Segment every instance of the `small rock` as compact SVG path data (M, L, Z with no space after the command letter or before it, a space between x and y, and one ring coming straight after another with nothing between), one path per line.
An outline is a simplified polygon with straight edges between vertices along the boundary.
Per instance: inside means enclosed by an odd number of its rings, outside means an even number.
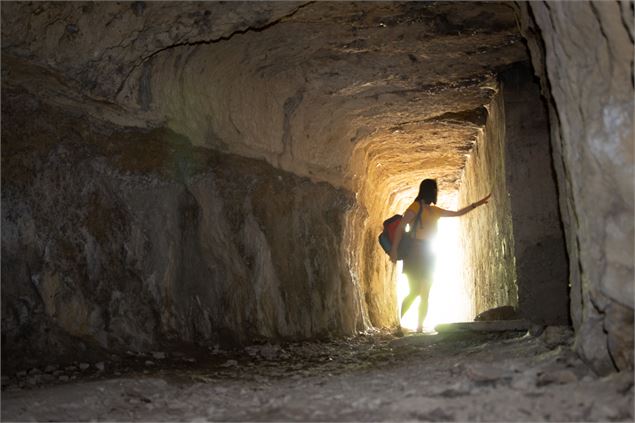
M40 382L45 383L49 383L54 381L55 379L56 378L52 375L50 374L44 374L37 376L40 378Z
M121 376L122 373L118 371L117 371L113 373L115 374L113 375L117 376Z
M38 384L39 380L39 375L35 375L27 377L27 384L31 385L35 385Z
M70 377L71 380L75 380L77 377L77 375L75 374Z
M530 327L528 331L529 335L533 337L537 337L541 335L544 332L545 326L538 324L533 323Z
M152 355L153 358L158 360L163 359L165 359L166 355L164 352L153 352Z
M154 362L150 360L146 360L145 363L146 366L153 366L155 363Z
M105 367L105 366L104 362L98 362L93 365L100 371L104 371Z
M189 362L193 363L197 361L196 360L195 358L185 357L184 356L183 360Z
M27 372L23 370L21 371L19 371L16 373L16 377L25 377L27 374Z
M59 369L59 365L55 364L50 364L52 365L47 365L44 370L45 373L52 373L58 370Z
M77 369L77 367L73 366L66 366L64 370L68 372L76 371Z
M564 384L573 383L578 381L578 377L574 372L570 370L565 369L563 370L553 371L539 375L536 385L541 386L552 384Z
M472 364L465 367L465 372L470 379L476 382L493 382L497 380L511 377L510 373L506 370L502 369L492 366L481 364Z
M239 363L235 360L229 360L220 366L223 367L231 367L239 365L237 364Z
M249 346L244 348L247 354L251 357L255 357L257 356L259 351L259 347L257 346Z
M87 369L91 366L87 363L80 363L79 366L80 370L82 370L82 371Z
M462 396L469 395L473 387L469 382L463 381L462 382L458 382L448 387L444 387L443 389L439 389L437 395L444 397L451 398Z
M41 372L40 370L36 368L32 368L28 373L30 375L37 375L41 374Z
M511 382L510 386L515 389L523 391L531 389L536 386L536 379L535 375L529 372L525 372L517 376L515 376Z
M52 372L53 376L58 376L64 373L62 370L56 370Z
M571 327L567 326L547 326L539 338L548 348L553 348L559 345L568 344L572 341L573 337L573 331Z

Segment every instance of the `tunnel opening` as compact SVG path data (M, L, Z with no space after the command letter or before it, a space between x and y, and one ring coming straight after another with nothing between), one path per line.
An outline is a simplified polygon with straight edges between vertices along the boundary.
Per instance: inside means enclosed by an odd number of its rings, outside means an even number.
M198 366L187 382L224 385L204 395L232 402L259 383L289 383L272 402L255 393L252 407L223 408L222 400L203 412L209 419L250 418L372 419L375 411L408 419L488 419L460 401L466 397L493 404L512 387L508 404L527 393L569 399L563 388L580 387L592 399L592 384L611 387L600 393L619 410L583 411L579 404L570 404L575 417L621 418L634 384L622 375L600 381L597 376L632 368L633 251L632 139L632 6L626 2L562 3L359 2L33 3L5 2L2 9L2 385L15 390L83 378L78 369L94 371L95 378L133 375L124 389L134 402L153 403L134 390L166 387L135 377L169 368L179 373ZM514 318L531 322L529 333L448 334L395 338L399 306L404 294L399 272L376 243L383 219L406 210L423 178L438 180L441 208L458 209L491 192L491 203L462 217L441 222L437 273L427 325L473 319L476 315L505 306L515 308ZM344 398L335 410L320 414L342 391L342 386L364 386L383 393L387 385L406 395L390 410L379 396ZM298 411L289 406L286 391L297 380L315 402ZM413 375L440 382L411 389L393 380L394 374L407 380ZM25 415L18 392L9 416ZM497 409L501 416L523 416L523 410ZM425 392L426 413L418 414L419 392ZM307 384L332 388L326 399ZM553 406L555 416L572 419ZM143 416L156 416L149 405ZM243 379L253 368L254 380Z
M468 296L461 276L462 262L462 251L460 243L459 222L449 219L442 219L439 223L436 237L432 243L432 247L436 261L432 287L430 292L428 313L424 321L423 328L426 333L433 333L437 324L469 321L474 319L472 301ZM403 272L403 261L399 261L396 266L397 280L397 305L400 305L409 292L407 277ZM413 330L417 329L417 311L421 298L417 298L410 308L400 320L401 327L406 329Z
M470 321L478 314L503 307L512 307L515 311L505 318L523 318L538 324L567 324L569 320L566 254L562 221L559 213L557 192L546 107L541 97L539 85L529 64L520 62L500 70L495 80L487 82L487 91L491 91L489 101L480 108L461 115L462 119L469 119L468 128L464 120L455 121L456 115L445 125L465 131L459 134L471 136L463 143L466 147L460 151L463 161L453 179L454 185L446 185L446 191L441 191L440 206L455 210L471 203L491 192L494 198L484 209L460 218L455 222L453 218L440 219L449 231L438 235L453 245L439 261L431 302L431 310L443 310L448 317L429 317L428 327L436 320L451 321ZM408 163L408 150L398 159L410 166L409 171L419 175L406 183L403 176L386 175L382 168L382 160L386 160L386 153L378 153L377 158L371 158L371 168L392 189L390 178L397 178L404 190L386 195L392 208L382 212L386 215L402 212L414 199L419 182L439 166L424 155ZM396 272L386 271L386 284L397 287L397 306L407 289L399 267ZM426 148L423 140L439 136L436 127L425 127L413 135L413 145ZM413 326L414 306L406 317L408 326ZM449 275L440 274L446 267L455 274ZM409 131L401 130L398 135L406 135Z

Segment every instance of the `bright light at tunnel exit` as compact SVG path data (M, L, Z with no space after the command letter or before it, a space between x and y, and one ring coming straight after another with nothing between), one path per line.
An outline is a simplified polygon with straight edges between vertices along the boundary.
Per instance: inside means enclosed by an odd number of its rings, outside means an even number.
M470 302L461 276L462 262L462 250L459 240L459 233L460 227L458 218L441 218L438 223L438 231L433 243L433 250L436 256L436 263L433 283L430 294L428 311L424 324L425 330L432 330L437 324L461 321L468 321L472 319ZM417 325L419 298L417 298L401 321L402 328L416 329ZM397 287L398 303L400 307L404 297L408 295L409 289L406 276L402 273L403 262L399 260L397 270L399 275Z

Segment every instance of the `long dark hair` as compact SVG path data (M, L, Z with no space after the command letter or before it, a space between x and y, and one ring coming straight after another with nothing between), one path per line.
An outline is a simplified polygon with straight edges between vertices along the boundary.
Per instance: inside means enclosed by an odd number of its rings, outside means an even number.
M418 201L422 201L426 204L437 203L437 195L438 189L436 180L432 179L424 179L420 185L419 192L415 200Z

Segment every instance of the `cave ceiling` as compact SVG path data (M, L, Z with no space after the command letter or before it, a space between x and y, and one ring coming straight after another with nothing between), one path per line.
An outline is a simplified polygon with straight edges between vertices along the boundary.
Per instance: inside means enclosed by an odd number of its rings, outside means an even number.
M324 2L302 3L280 2L207 2L61 3L36 2L3 4L2 60L16 58L60 75L63 85L82 92L83 108L99 113L103 104L149 126L165 124L188 136L194 144L263 159L283 169L357 190L361 181L379 181L400 190L423 177L437 177L441 189L456 190L464 163L487 117L486 107L497 90L496 74L513 63L529 60L509 4L485 2ZM36 86L31 76L15 83ZM90 101L100 104L91 110ZM39 86L41 96L47 87Z

